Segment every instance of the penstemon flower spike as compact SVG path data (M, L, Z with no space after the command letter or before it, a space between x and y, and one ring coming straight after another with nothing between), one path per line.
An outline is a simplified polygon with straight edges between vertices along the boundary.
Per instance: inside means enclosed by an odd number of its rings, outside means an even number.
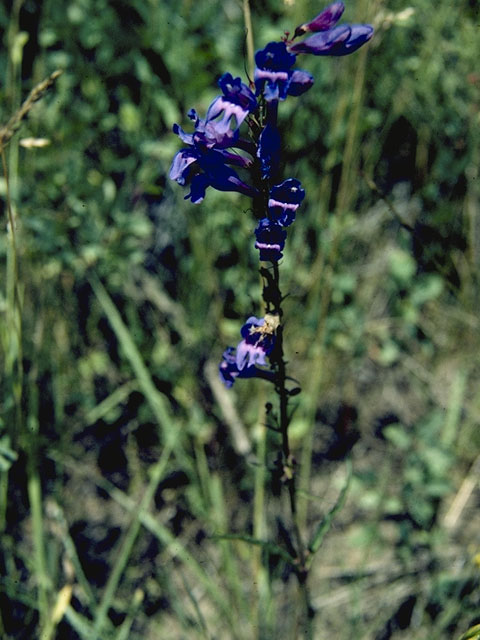
M260 272L264 280L263 297L266 311L263 318L249 317L241 329L241 339L236 348L228 347L224 352L219 368L220 380L230 389L238 378L261 378L273 383L278 399L278 411L275 415L276 431L281 434L281 450L278 456L282 481L288 490L296 548L296 572L301 586L305 584L310 561L296 521L295 464L290 450L288 428L291 416L288 407L289 399L300 391L298 387L289 389L283 346L283 315L279 265L285 247L288 227L295 221L296 213L306 195L300 181L292 177L283 179L278 175L281 137L277 122L279 104L288 98L300 96L314 85L314 77L306 71L294 68L298 55L307 54L318 56L342 56L351 54L372 38L373 27L363 24L337 24L344 11L344 2L333 2L312 20L297 27L292 38L269 43L255 54L254 92L240 80L225 72L218 82L222 94L215 98L202 120L193 109L189 115L194 124L194 133L186 133L175 123L173 130L186 146L175 155L170 171L170 178L191 189L187 196L195 205L203 200L208 187L223 191L237 191L251 198L253 203L252 209L258 221L255 230L255 244L261 262L270 263L270 268L261 267ZM305 40L293 42L306 35Z
M288 178L276 184L281 140L277 125L278 104L291 96L296 98L313 87L314 79L310 73L293 67L299 54L343 56L354 52L373 36L373 28L369 25L336 25L345 10L343 2L333 2L312 20L297 27L292 38L269 43L255 54L256 67L254 74L255 95L240 79L226 73L220 78L218 84L222 92L209 106L205 119L201 119L193 109L188 114L194 124L194 133L187 133L177 124L172 128L186 146L174 156L169 176L183 186L190 185L190 192L184 197L196 205L203 200L208 187L223 191L237 191L253 199L258 222L255 232L255 246L259 251L259 260L277 265L282 257L287 235L286 228L294 222L297 210L306 195L298 179ZM220 377L227 387L231 387L236 377L269 377L250 360L247 367L238 366L239 358L233 363L231 350L226 350L220 368ZM240 128L244 123L249 124L250 139L240 137ZM262 366L268 366L264 358L270 354L265 351L254 361ZM237 354L245 352L245 344L252 345L244 339L237 348ZM294 39L311 33L304 41L293 44ZM276 314L281 310L277 304Z

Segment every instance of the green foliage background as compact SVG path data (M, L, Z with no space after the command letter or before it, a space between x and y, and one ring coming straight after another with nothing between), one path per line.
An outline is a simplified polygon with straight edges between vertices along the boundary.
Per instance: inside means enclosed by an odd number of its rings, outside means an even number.
M15 0L0 5L1 54L0 123L5 124L34 85L58 68L64 72L5 149L10 198L16 221L16 261L7 229L7 181L0 179L2 202L0 328L3 357L0 415L1 636L7 638L303 638L295 622L295 583L278 556L262 563L262 550L245 542L213 539L218 534L252 535L285 544L276 518L283 505L270 491L277 441L262 425L270 390L260 381L241 381L228 393L219 386L215 369L226 345L236 343L244 318L262 313L258 261L252 238L255 224L244 197L210 191L199 207L183 202L184 191L166 177L179 141L170 131L175 121L187 128L186 112L193 106L202 115L217 92L216 81L225 70L246 77L245 28L241 2L73 0L65 4ZM377 30L373 41L354 56L338 59L304 57L298 63L316 77L313 90L281 106L285 175L299 178L308 194L289 235L282 265L289 372L302 386L292 426L306 540L335 502L344 482L346 456L352 456L353 476L346 502L318 553L311 576L316 638L455 638L479 621L479 445L479 269L480 265L478 7L477 1L351 0L345 13L348 22L371 22ZM320 12L313 0L252 2L253 32L256 49ZM19 142L28 137L49 139L49 146L25 149Z

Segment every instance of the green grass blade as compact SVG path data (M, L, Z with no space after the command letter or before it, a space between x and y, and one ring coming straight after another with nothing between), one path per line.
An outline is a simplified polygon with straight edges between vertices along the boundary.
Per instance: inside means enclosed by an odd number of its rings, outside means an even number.
M108 580L100 603L96 612L94 623L92 640L96 638L102 639L102 630L105 623L109 607L111 606L115 593L131 554L135 542L141 527L142 517L147 511L160 482L164 475L172 450L171 442L163 451L160 459L154 466L151 475L151 479L139 506L133 513L133 518L129 528L125 536L117 559Z
M173 423L169 408L163 396L157 389L138 349L129 331L115 305L103 285L95 274L90 274L89 282L115 333L120 343L124 353L131 365L139 384L140 388L152 410L163 432L165 442L168 438L167 430Z
M269 554L277 554L289 563L295 562L295 558L292 556L284 549L272 542L254 538L245 534L219 534L210 537L215 540L229 540L242 541L251 545L259 546Z

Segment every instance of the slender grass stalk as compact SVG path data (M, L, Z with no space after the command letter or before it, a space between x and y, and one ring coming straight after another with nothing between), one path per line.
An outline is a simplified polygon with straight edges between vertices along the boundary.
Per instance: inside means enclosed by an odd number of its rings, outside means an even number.
M65 613L65 617L68 622L73 629L78 633L82 640L91 640L94 636L94 631L91 622L84 617L76 612L71 605L67 607Z
M63 511L59 505L54 503L50 510L60 530L61 540L67 555L73 566L76 580L83 591L87 600L87 605L91 611L95 610L97 602L96 596L85 574L77 552L75 544L69 532L68 525Z
M113 391L112 393L93 408L87 412L84 422L85 427L94 423L103 418L113 409L126 400L132 392L138 389L138 385L136 381L132 380L125 383Z
M119 629L119 630L115 637L115 640L128 640L130 636L131 627L139 610L144 598L144 593L141 589L137 589L134 593L132 601L128 609L127 614Z
M242 621L241 614L246 612L248 609L243 597L241 581L242 577L234 552L234 545L227 541L220 541L222 552L223 565L221 573L228 585L228 589L232 599L232 605L236 608L238 617L237 625L240 626L238 621ZM227 530L228 520L227 510L221 482L219 475L212 475L210 479L209 486L214 520L217 530L223 531Z
M72 596L72 585L67 583L58 593L54 605L50 611L46 626L42 636L42 640L53 640L57 626L64 616L67 608L69 606Z
M143 512L138 515L142 525L148 530L166 547L165 552L182 561L192 574L205 589L231 628L235 638L239 637L235 630L236 628L230 605L214 577L210 575L186 548L180 539L175 536L171 531L148 512ZM111 497L124 508L131 512L137 510L134 500L102 478L98 478L97 483L108 492Z
M253 509L253 537L257 539L268 539L266 520L266 507L265 492L266 472L267 428L263 423L264 417L264 403L260 401L259 408L260 413L256 430L256 451L257 465L255 469ZM258 630L258 639L261 635L262 627L269 628L270 623L271 597L270 587L267 570L262 562L263 548L254 546L252 550L253 572L255 590L251 590L254 598L252 605L252 622L253 628Z
M37 466L34 461L35 452L30 452L30 458L28 468L28 494L31 511L32 521L32 528L34 548L34 562L37 586L38 609L40 617L39 628L43 629L47 621L49 609L48 598L48 592L50 585L47 572L45 554L42 489Z
M5 378L10 381L14 408L14 418L13 422L16 427L13 432L21 433L20 426L22 422L21 410L23 370L22 345L22 312L21 297L19 289L18 266L18 256L16 234L16 222L10 192L10 183L4 147L0 143L0 150L6 187L6 206L8 221L8 238L6 284L6 330L4 335L5 351Z
M246 37L247 54L248 68L248 72L251 79L253 79L254 75L255 64L254 55L254 46L253 29L251 15L250 5L249 0L243 0L243 11L245 27Z
M448 406L442 431L440 438L441 442L446 449L451 449L454 445L458 433L458 429L461 417L461 412L464 405L464 400L466 389L467 377L468 375L466 370L461 370L456 373L454 378L450 395L450 400Z
M22 0L16 0L12 9L12 17L9 28L9 54L8 87L11 93L12 105L15 110L7 124L0 128L0 152L5 180L8 228L7 268L6 273L6 331L3 339L5 346L5 377L10 384L14 406L13 410L12 429L14 435L23 437L28 456L27 471L28 476L27 489L31 511L34 549L34 562L37 585L38 610L40 618L39 627L43 631L48 623L48 593L50 586L46 566L43 515L43 502L39 468L36 448L37 444L38 422L34 410L30 409L29 431L25 432L22 406L23 384L22 298L18 264L18 251L16 235L17 227L17 217L12 203L10 182L13 182L13 192L16 196L18 176L18 142L12 139L31 109L34 103L40 99L61 73L56 72L34 88L21 106L16 110L18 102L17 89L20 84L21 49L15 55L14 42L18 35L18 21ZM38 405L36 390L32 389L30 404L34 407ZM8 167L4 147L10 142Z
M186 579L184 573L180 570L180 576L182 580L185 591L187 595L191 602L198 620L202 637L209 639L210 638L207 625L197 599Z

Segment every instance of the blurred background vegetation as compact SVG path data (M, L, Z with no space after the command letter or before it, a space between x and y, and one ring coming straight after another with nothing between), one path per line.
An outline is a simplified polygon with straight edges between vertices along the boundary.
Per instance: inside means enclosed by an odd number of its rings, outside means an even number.
M8 0L0 5L0 125L4 125L35 85L58 68L64 71L6 147L0 187L2 213L0 319L2 363L0 410L0 637L58 639L303 638L296 625L295 581L279 557L241 541L216 540L213 536L230 532L285 543L275 481L276 436L263 428L264 404L273 398L263 381L239 381L229 393L220 386L216 369L225 345L236 344L244 318L263 313L252 220L244 197L210 191L199 207L183 202L184 191L166 177L179 141L170 131L174 121L187 126L186 112L193 106L202 115L217 92L216 81L224 71L245 77L245 28L241 1L105 0ZM480 76L478 69L478 0L349 0L345 14L347 22L371 22L377 29L373 41L348 59L299 58L298 66L315 74L314 89L281 107L285 175L300 178L308 194L288 238L282 270L290 374L302 385L291 429L302 496L301 517L306 538L336 501L345 481L347 456L353 461L353 475L346 501L315 560L311 577L316 639L455 639L480 620L479 409L480 186L479 182ZM251 6L256 49L312 17L323 7L312 0L268 0ZM15 245L7 227L7 186L15 221ZM47 146L29 147L27 138L48 139Z

